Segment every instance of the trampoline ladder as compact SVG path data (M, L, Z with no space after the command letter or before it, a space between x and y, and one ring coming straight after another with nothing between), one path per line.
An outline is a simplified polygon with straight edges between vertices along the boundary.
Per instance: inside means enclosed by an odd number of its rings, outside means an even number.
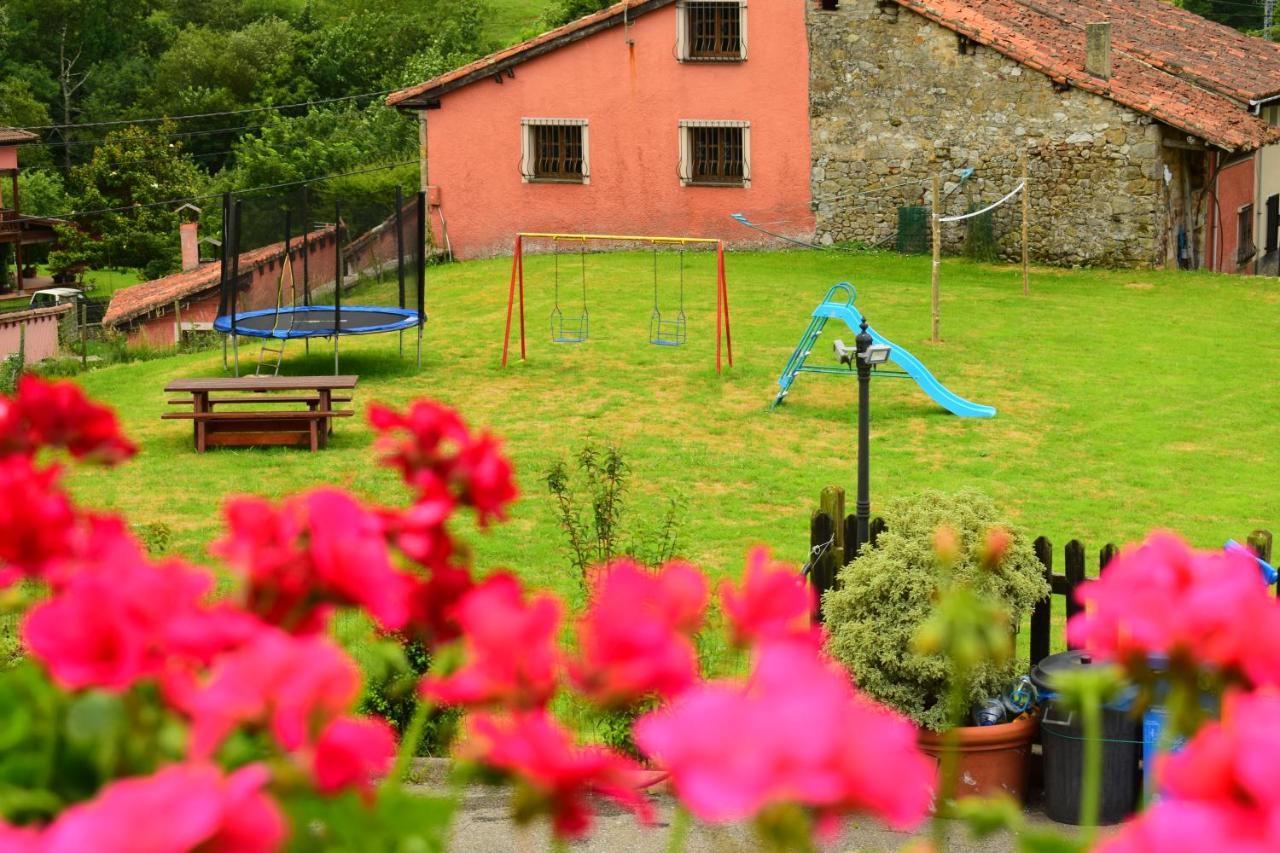
M277 375L283 359L285 340L280 340L271 344L264 344L260 350L255 375L264 375L264 368L269 370L271 375Z

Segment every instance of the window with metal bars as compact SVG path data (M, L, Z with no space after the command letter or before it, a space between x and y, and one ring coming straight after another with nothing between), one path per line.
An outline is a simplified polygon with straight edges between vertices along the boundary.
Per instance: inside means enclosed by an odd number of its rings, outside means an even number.
M532 125L530 129L532 137L532 158L533 166L532 177L537 180L566 181L581 181L584 176L584 156L583 127L579 125Z
M1254 206L1250 204L1239 209L1238 218L1237 262L1242 265L1248 262L1256 253L1256 247L1254 241Z
M691 160L688 178L689 183L696 184L732 186L743 186L745 179L745 127L718 127L687 127Z
M684 60L703 61L745 60L746 7L740 0L688 0L682 4L678 21L679 57Z

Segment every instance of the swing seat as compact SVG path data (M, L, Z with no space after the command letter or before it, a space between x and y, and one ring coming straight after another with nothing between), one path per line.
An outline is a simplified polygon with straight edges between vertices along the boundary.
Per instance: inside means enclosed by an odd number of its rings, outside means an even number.
M589 314L584 311L577 319L566 319L560 310L556 309L552 313L550 322L552 342L564 344L579 344L588 340L589 332Z
M684 345L687 339L686 319L683 311L673 320L663 320L660 312L655 310L651 318L649 342L653 345L675 347Z

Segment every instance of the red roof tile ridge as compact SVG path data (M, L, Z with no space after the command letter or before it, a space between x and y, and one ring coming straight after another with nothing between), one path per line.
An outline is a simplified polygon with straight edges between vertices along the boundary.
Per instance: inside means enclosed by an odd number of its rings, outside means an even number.
M221 278L221 261L214 261L195 268L120 289L114 292L102 322L109 327L125 322L156 308L167 306L178 300L218 286ZM284 240L260 248L241 253L239 260L241 272L251 270L284 255ZM310 232L307 239L314 239L334 233L335 227L330 225ZM291 248L301 249L302 244L300 236L292 241Z
M472 62L421 83L392 93L386 100L387 106L395 106L438 87L461 79L507 60L515 58L533 49L583 30L597 23L623 14L634 6L642 4L648 0L622 0L617 3L526 40L494 52Z

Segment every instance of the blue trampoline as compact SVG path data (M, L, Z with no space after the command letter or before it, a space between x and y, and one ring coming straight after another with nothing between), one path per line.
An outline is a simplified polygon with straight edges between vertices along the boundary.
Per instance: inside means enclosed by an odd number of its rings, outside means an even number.
M417 329L417 362L420 368L423 330L426 321L425 300L426 245L424 224L427 220L426 194L419 192L407 207L398 188L392 215L351 243L352 247L364 241L366 250L388 234L394 234L394 256L399 306L342 305L342 293L351 272L344 259L346 225L340 206L335 204L332 234L335 262L330 280L335 304L312 304L309 235L304 232L299 245L293 239L290 208L283 207L283 242L277 245L283 258L276 286L275 307L244 311L236 308L240 291L248 289L240 274L242 202L225 193L223 200L223 255L221 267L219 308L212 329L231 338L235 375L240 376L239 339L243 337L263 339L255 372L278 374L288 339L303 339L309 354L311 338L329 338L333 341L335 375L340 370L338 338L342 336L400 332L400 353L404 354L404 331ZM303 268L301 294L293 273L294 249L299 247ZM416 272L416 310L407 306L407 278ZM404 238L407 227L413 236L412 259ZM304 221L310 221L309 210L304 210ZM224 365L228 353L224 338Z
M218 316L214 322L214 330L226 334L280 340L380 333L406 330L418 327L421 315L415 310L405 308L374 306L343 306L339 312L333 305L298 305L236 313L234 330L231 316Z

